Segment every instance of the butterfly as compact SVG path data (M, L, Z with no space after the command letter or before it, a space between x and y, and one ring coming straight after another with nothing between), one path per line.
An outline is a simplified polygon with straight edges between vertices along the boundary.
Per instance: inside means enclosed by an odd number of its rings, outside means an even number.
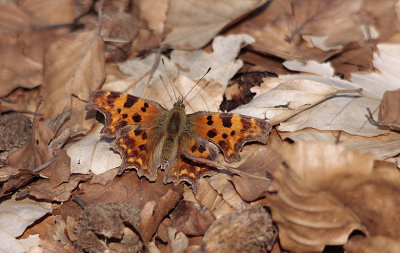
M107 137L115 139L112 144L113 149L119 152L123 160L119 171L120 175L127 167L136 169L139 177L144 176L151 181L155 181L157 177L157 172L160 167L164 172L164 183L173 182L176 186L181 180L192 184L196 190L198 179L206 175L210 175L214 172L209 165L192 160L187 156L196 157L208 161L217 161L219 150L221 150L227 162L240 161L239 151L246 142L256 141L266 144L271 127L265 120L237 114L210 112L198 112L191 114L186 114L183 99L178 100L169 111L156 102L127 94L111 91L97 90L91 93L88 104L88 109L96 109L105 115L105 126L100 132Z

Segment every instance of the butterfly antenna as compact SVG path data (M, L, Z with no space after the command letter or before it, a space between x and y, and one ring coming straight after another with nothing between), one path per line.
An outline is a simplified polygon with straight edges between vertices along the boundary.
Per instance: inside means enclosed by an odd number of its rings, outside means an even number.
M166 68L163 57L161 60L166 74L169 80L174 96L176 102L178 100L176 95L175 90L173 86L173 83L172 78ZM164 86L166 87L165 83Z
M159 77L161 80L168 95L171 102L172 102L173 99L172 98L168 91L167 87L161 75Z
M206 72L196 83L188 92L183 99L184 100L186 100L187 97L191 92L204 78L210 71L211 70L211 66Z

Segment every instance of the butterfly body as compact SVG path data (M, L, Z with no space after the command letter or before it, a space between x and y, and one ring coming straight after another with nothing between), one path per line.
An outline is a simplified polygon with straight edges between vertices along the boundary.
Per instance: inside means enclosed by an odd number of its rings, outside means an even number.
M218 147L223 153L226 161L230 162L240 160L239 152L245 142L254 141L266 143L271 126L263 120L242 115L226 113L199 112L192 114L186 114L182 99L176 103L169 111L156 102L117 92L97 90L92 93L89 100L89 108L93 108L105 114L105 126L101 132L108 137L115 138L113 148L118 151L123 159L120 169L120 174L127 168L135 168L140 176L144 176L152 181L156 180L158 168L165 170L164 183L172 182L176 184L182 181L186 181L196 186L197 180L204 175L209 175L213 173L209 166L187 158L184 154L189 154L193 156L212 161L216 161L218 156Z

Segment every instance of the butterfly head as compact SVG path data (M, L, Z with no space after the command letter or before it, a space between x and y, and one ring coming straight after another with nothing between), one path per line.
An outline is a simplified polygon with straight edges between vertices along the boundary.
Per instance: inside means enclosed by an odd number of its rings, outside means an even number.
M178 101L174 103L173 107L178 107L184 109L185 109L184 100L184 98L180 98L177 100Z

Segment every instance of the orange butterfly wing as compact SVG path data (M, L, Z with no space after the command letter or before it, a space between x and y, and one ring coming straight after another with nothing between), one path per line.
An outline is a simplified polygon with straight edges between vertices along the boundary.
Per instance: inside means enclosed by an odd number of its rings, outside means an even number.
M139 177L144 176L151 181L155 181L157 177L157 171L161 161L155 161L153 156L155 147L157 145L156 140L156 136L152 135L157 133L151 128L131 126L129 127L125 127L119 131L116 138L112 144L115 150L116 150L120 153L123 160L119 170L119 175L127 168L136 168Z
M172 182L176 184L182 181L186 181L193 185L194 191L196 191L197 187L197 180L206 175L211 175L214 171L208 166L186 158L182 153L173 168L168 168L165 174L164 181L165 183ZM218 156L218 151L215 146L208 142L199 138L193 137L188 135L183 138L182 143L182 147L187 153L192 155L198 157L213 161L217 160Z
M138 125L151 127L158 124L157 119L162 118L166 113L168 111L159 104L153 101L143 99L130 95L117 92L99 90L93 91L90 96L88 109L94 108L105 115L105 127L100 131L108 137L114 137L117 131L125 126L130 125Z
M91 93L88 106L88 109L94 108L105 115L105 125L101 132L108 137L116 137L113 143L113 147L121 154L123 161L120 167L119 175L127 168L136 168L139 176L145 175L151 181L156 180L157 172L160 162L153 156L155 148L160 137L158 128L159 122L163 121L168 111L156 102L117 92L98 90Z
M225 113L217 113L200 112L188 115L191 125L191 130L194 135L212 142L218 146L222 151L227 162L240 161L239 151L246 142L255 141L265 144L267 142L269 133L271 129L271 125L264 120L247 116L237 114Z

